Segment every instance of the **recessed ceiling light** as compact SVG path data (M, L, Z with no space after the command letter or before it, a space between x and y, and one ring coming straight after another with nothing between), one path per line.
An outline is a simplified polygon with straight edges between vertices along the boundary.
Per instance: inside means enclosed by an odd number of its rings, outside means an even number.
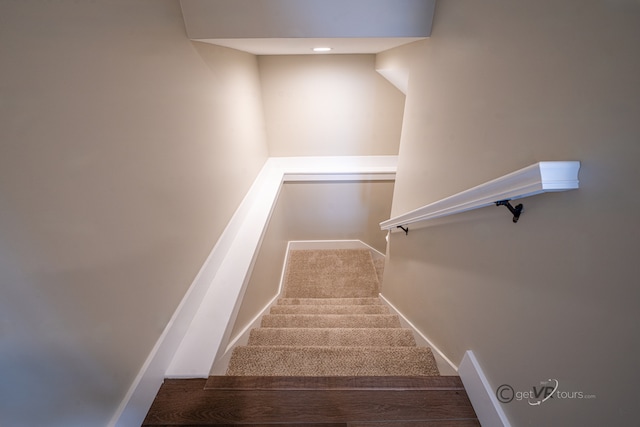
M328 52L332 50L332 48L328 47L316 47L312 49L314 50L312 51L317 52Z

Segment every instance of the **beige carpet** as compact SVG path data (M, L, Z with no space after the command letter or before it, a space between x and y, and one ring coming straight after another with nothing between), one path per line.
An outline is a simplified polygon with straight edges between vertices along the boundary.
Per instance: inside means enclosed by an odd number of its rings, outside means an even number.
M263 328L257 328L250 331L249 346L317 346L320 342L324 346L348 346L357 347L380 346L388 347L397 346L411 347L416 345L411 331L407 329L388 328Z
M329 298L321 300L314 298L282 298L278 299L278 305L316 305L314 304L328 305L382 305L382 303L377 296L370 298Z
M261 327L251 330L248 345L234 348L226 375L263 376L431 376L439 374L433 354L429 348L417 346L411 331L401 327L398 315L393 315L377 296L384 263L374 263L368 250L297 250L289 252L289 261L285 275L284 296L261 320Z
M285 278L284 296L288 298L343 298L366 297L377 297L379 290L379 283L369 250L294 250L289 252L289 258Z
M407 347L363 347L317 346L311 347L301 346L297 347L287 346L271 346L267 347L238 347L229 367L230 373L240 369L235 364L242 364L241 375L252 376L413 376L438 375L437 369L433 371L429 369L433 362L433 356L429 348Z

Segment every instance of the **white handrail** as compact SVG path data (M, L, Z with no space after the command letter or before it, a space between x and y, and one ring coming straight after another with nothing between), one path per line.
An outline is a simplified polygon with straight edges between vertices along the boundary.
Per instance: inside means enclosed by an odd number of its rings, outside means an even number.
M379 224L382 230L394 230L399 227L418 222L463 212L470 210L492 205L499 201L512 200L547 192L565 191L579 188L578 173L580 166L580 161L543 161L472 188L385 221Z

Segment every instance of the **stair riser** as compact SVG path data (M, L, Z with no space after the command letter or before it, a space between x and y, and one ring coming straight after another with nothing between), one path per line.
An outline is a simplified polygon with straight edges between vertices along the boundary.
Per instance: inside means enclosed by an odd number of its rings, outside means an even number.
M277 304L280 305L382 305L380 298L279 298Z
M395 315L362 315L358 316L344 315L264 315L261 322L261 327L266 328L270 327L281 328L401 328L399 318Z
M416 342L410 330L394 328L380 329L340 328L323 328L319 329L305 328L259 328L251 331L248 346L271 346L278 345L301 346L313 346L319 343L329 346L416 346Z
M342 315L357 314L389 314L389 310L388 307L381 305L350 305L346 306L342 305L306 305L302 306L275 306L270 309L270 314L338 314Z

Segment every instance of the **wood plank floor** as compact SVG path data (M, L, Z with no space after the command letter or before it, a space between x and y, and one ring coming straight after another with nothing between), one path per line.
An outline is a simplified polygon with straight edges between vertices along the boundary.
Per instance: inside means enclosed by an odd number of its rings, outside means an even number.
M461 427L480 426L472 407L458 377L400 377L396 378L334 377L213 377L209 379L166 380L156 398L143 424L147 426L189 425L227 425L242 426L279 425L316 427L413 427L421 425L431 427Z
M210 376L205 384L205 390L260 390L315 390L322 389L345 390L407 390L411 389L418 390L465 390L459 376L416 376L412 377L400 376L367 377L357 376L327 377L291 377L239 376Z

